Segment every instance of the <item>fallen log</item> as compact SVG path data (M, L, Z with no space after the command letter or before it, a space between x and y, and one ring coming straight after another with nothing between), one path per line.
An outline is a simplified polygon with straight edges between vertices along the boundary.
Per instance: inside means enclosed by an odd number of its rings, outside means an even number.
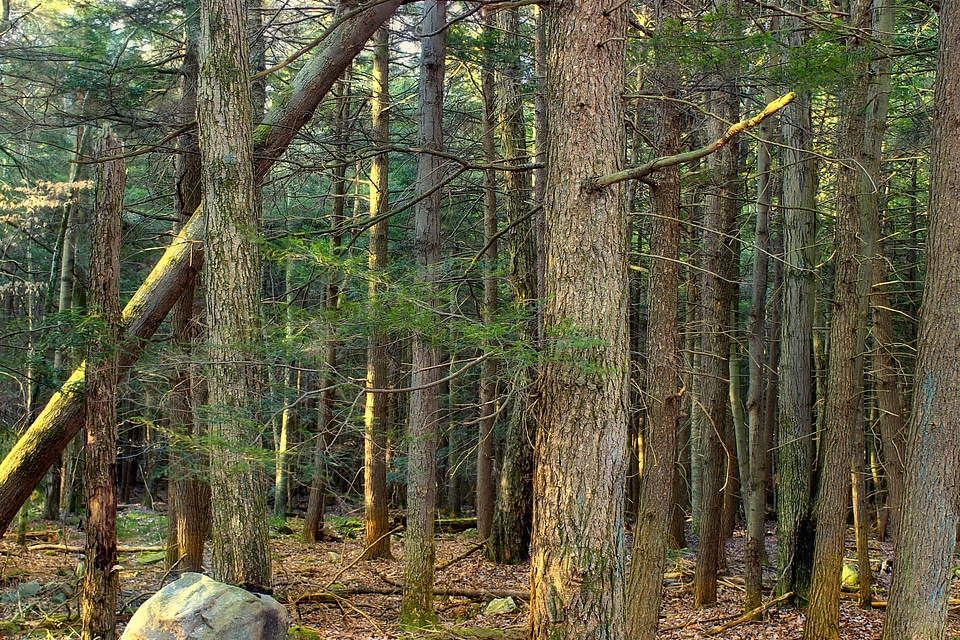
M289 97L269 113L255 133L255 177L261 181L314 111L369 38L393 13L403 0L382 0L372 2L368 8L351 13L327 39L326 47L304 66L294 79ZM85 363L81 363L67 381L53 396L40 414L0 464L0 533L5 533L18 511L51 466L82 427L84 418L83 384ZM123 311L124 340L117 377L122 377L138 359L147 343L182 293L200 271L204 259L202 248L204 226L202 216L197 212L183 228Z
M74 546L62 544L53 544L39 543L27 546L27 550L32 551L58 551L74 553L85 553L84 546ZM162 545L146 546L128 546L120 545L116 548L118 553L138 553L166 551L166 547Z
M280 602L286 604L313 603L333 603L353 595L402 595L402 588L398 586L389 586L383 587L369 586L367 587L348 587L332 589L321 592L296 595L289 595L277 597ZM525 601L529 600L530 594L527 590L494 589L494 590L434 587L433 592L434 596L459 597L481 600L508 597Z

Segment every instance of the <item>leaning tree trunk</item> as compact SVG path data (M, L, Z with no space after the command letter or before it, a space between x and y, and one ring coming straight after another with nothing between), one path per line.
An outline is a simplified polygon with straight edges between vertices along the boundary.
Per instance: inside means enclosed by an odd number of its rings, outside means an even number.
M927 264L923 294L912 417L910 421L904 482L904 498L894 559L894 571L883 633L884 640L939 640L945 637L947 606L959 507L955 480L960 474L960 374L955 357L960 349L960 333L956 330L960 319L960 251L960 227L956 223L957 195L960 191L960 94L955 90L960 79L960 5L954 0L949 0L941 5L930 169L930 198L928 207Z
M544 324L547 340L543 361L534 482L534 511L531 562L531 639L617 639L625 636L623 544L629 353L627 318L629 247L622 186L591 187L593 174L616 172L622 165L625 149L621 95L624 84L624 40L627 17L623 6L606 9L594 1L572 0L551 8L547 79L548 116L551 132L547 149Z
M404 580L400 619L402 624L412 627L420 627L434 623L433 592L435 554L434 531L434 515L437 495L436 452L439 417L439 378L440 350L420 328L413 333L410 406L408 419L407 528L404 550ZM422 38L420 74L418 147L440 151L443 141L442 116L446 45L446 0L432 0L426 4L421 28ZM439 155L420 153L417 184L418 196L426 196L417 205L415 215L414 253L419 267L420 277L432 299L426 301L429 306L437 308L438 266L440 259L440 190L442 165Z
M121 223L126 175L125 162L121 159L103 162L98 176L96 204L91 232L90 285L91 314L99 323L87 349L86 372L86 398L85 485L87 490L86 559L81 606L82 640L112 640L116 638L116 609L120 574L115 570L117 548L116 505L117 390L119 381L113 370L118 366L118 346L120 337L119 270ZM123 146L107 127L97 146L97 157L122 157Z
M658 319L648 327L647 338L648 367L646 397L647 412L633 549L627 589L627 636L633 640L655 640L657 631L666 554L674 505L673 487L678 426L681 386L678 309L680 226L680 169L675 166L661 171L651 189L652 219L650 233L650 268L648 317ZM680 110L672 98L676 98L679 90L679 72L675 64L659 62L656 74L660 92L665 98L657 107L656 131L659 155L669 156L680 152ZM678 16L680 6L672 0L662 0L656 4L658 26Z
M382 393L367 392L365 405L364 468L365 558L391 558L391 542L389 534L387 471L388 396ZM387 211L389 202L389 156L384 150L373 157L370 172L370 195L369 216L374 222L370 229L368 267L371 273L368 295L370 307L380 306L380 273L387 267L388 247L388 218L378 218ZM388 145L390 136L389 51L389 30L383 26L374 36L374 52L371 85L371 124L373 140L378 145ZM388 385L386 345L388 337L380 327L371 326L367 347L367 388L382 389Z
M327 39L328 45L320 54L310 60L295 77L289 98L269 114L256 132L254 149L256 180L261 181L311 115L336 80L359 52L370 35L391 16L403 0L388 0L350 17ZM83 424L82 388L85 370L81 365L50 400L44 409L0 464L0 532L4 532L43 475ZM200 270L204 259L202 245L204 230L202 216L195 215L181 231L124 309L122 317L126 335L122 347L117 376L122 376L139 357L147 343L181 294Z

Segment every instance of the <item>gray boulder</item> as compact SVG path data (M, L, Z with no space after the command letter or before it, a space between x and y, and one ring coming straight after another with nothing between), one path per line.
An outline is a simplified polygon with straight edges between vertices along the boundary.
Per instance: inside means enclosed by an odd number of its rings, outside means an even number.
M273 597L252 593L234 586L223 584L198 573L186 573L181 578L158 591L137 610L127 626L120 640L284 640L290 620L286 611Z

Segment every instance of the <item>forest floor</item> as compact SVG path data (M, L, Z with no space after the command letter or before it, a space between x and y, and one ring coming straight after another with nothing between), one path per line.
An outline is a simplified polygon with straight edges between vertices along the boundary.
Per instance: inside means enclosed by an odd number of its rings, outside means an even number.
M438 535L436 588L449 594L437 598L436 607L443 629L417 636L403 633L397 626L402 576L402 538L393 544L394 560L356 561L363 546L344 517L327 522L341 532L341 540L305 545L299 541L299 520L272 527L275 595L285 605L301 631L298 637L343 640L394 638L524 638L529 607L522 597L528 587L529 565L501 566L484 561L471 531ZM31 520L27 547L18 546L10 533L0 543L0 638L79 638L76 570L84 535L77 526ZM659 636L664 640L705 638L782 640L800 638L804 614L792 606L770 608L760 621L742 624L712 636L707 631L742 614L742 532L727 542L728 571L720 578L717 607L696 611L692 609L692 576L695 554L688 550L672 553L666 575ZM138 605L172 579L164 570L160 549L167 526L161 513L140 506L123 505L118 521L121 547L136 549L121 554L122 626ZM841 606L841 638L851 639L880 639L883 609L860 610L853 599L843 599ZM483 613L490 600L511 595L518 608L504 613ZM876 566L891 554L890 545L871 542L871 556ZM884 601L890 575L877 571L874 600ZM960 635L960 613L951 611L947 637ZM768 528L767 547L771 557L775 550L774 532ZM767 571L764 579L772 584L773 570ZM954 583L952 596L960 589ZM326 589L337 590L336 598Z

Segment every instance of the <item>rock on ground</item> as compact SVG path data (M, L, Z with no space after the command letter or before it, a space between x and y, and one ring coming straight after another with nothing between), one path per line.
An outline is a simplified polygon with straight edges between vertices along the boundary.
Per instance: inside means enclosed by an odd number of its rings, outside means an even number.
M186 573L181 578L158 591L138 609L127 626L120 640L284 640L289 624L289 617L283 606L270 596L252 593L237 587L220 583L198 573Z

